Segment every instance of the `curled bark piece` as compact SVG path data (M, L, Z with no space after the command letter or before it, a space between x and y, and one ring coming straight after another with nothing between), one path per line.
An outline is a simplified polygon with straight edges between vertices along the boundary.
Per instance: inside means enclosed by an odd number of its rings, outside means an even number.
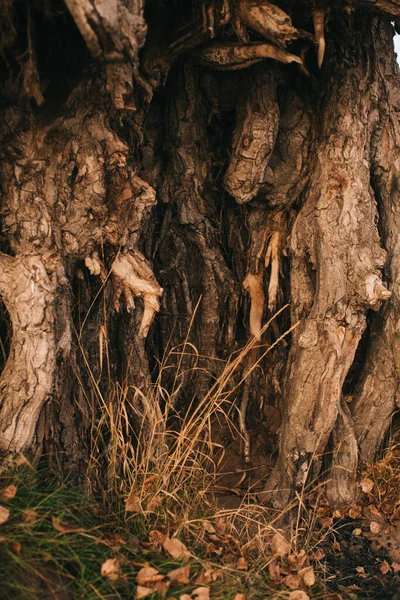
M239 0L236 10L239 18L244 25L256 31L266 38L282 48L286 48L289 43L299 37L299 32L293 26L290 17L283 10L271 3L265 0Z
M85 258L85 265L88 269L92 275L99 276L104 283L106 276L104 266L99 257L98 252L93 252L92 255Z
M239 97L236 119L236 126L232 144L233 152L223 181L225 189L240 203L248 202L258 195L262 188L266 175L266 170L275 145L279 123L279 109L277 95L277 86L273 74L265 71L259 66L254 74L254 80L250 83L251 87L245 98Z
M276 308L277 296L279 285L279 270L280 266L279 259L279 252L280 232L276 231L272 234L267 250L265 260L265 267L268 267L271 263L271 271L268 292L268 310L273 313Z
M239 44L225 44L216 42L200 50L196 54L197 58L205 65L217 70L236 70L246 68L256 63L268 58L273 59L286 64L295 63L303 65L301 58L273 45L261 43L255 43L247 45Z
M39 414L44 403L51 397L55 383L56 361L59 350L64 354L69 352L71 339L66 330L57 334L57 309L60 303L57 278L49 276L40 256L34 255L15 258L0 253L0 294L3 299L12 321L13 333L11 348L8 360L0 378L0 449L9 452L18 452L29 447L32 443Z
M148 262L137 250L132 252L117 256L111 268L112 274L121 281L122 287L126 298L137 297L143 298L144 306L144 310L138 334L138 338L146 338L149 329L155 313L159 311L159 297L163 294L163 289L159 286ZM128 308L132 306L132 302L128 302Z
M382 301L389 299L391 297L391 293L382 283L381 278L374 274L370 275L366 278L366 294L367 300L371 308L379 307Z
M313 20L315 35L316 42L318 47L318 65L320 69L323 63L325 51L325 36L324 32L325 18L325 10L318 8L313 9Z
M262 277L261 276L248 273L243 283L243 287L249 292L251 301L250 316L250 333L258 340L262 339L260 334L262 327L262 321L265 303L265 296Z

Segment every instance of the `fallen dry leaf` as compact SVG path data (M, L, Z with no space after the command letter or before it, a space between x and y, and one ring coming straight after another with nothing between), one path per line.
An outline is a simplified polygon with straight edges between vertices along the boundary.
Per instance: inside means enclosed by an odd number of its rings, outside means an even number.
M382 516L381 514L375 505L371 504L368 506L369 511L376 516L380 517Z
M245 594L239 593L237 594L236 594L233 600L246 600L246 598Z
M162 543L164 549L172 558L182 560L189 560L190 554L187 549L185 545L176 538L172 538L166 537Z
M302 580L304 585L308 588L313 586L314 585L316 580L315 577L314 568L311 566L303 568L298 572L298 574Z
M17 491L17 487L12 484L0 490L0 492L1 500L6 502L12 499L16 496Z
M321 561L324 557L325 559L325 554L323 550L318 548L318 549L313 552L310 557L310 560L317 561Z
M26 525L31 525L35 524L38 520L39 515L38 514L34 509L27 509L23 511L23 513L22 522Z
M152 530L149 534L149 543L153 550L158 551L160 550L163 544L163 543L167 537L166 534L163 533L158 530Z
M352 505L348 513L349 517L353 519L356 519L360 517L362 512L361 506L357 505Z
M84 528L77 526L73 526L65 522L63 522L57 517L52 516L52 523L54 528L58 531L63 534L72 533L78 533L83 532L86 530Z
M364 493L368 493L371 492L374 486L374 483L370 478L366 477L362 479L362 480L360 483L361 488Z
M136 495L130 494L125 500L125 511L128 513L141 514L143 511L140 499L138 495Z
M9 547L14 554L20 555L22 547L21 543L20 543L16 541L12 541L9 543Z
M197 576L194 582L196 584L208 584L215 581L223 575L222 571L219 569L215 570L206 570L202 573Z
M200 522L204 531L210 534L212 534L216 533L216 530L214 526L210 521L204 520Z
M400 563L395 562L394 561L391 565L392 570L396 573L400 571Z
M291 592L289 596L289 600L310 600L310 598L307 593L301 590L295 590Z
M120 567L120 562L118 558L114 558L112 559L108 559L102 564L101 569L101 576L105 577L112 581L118 580L121 574Z
M145 585L159 581L164 579L164 575L160 574L158 570L154 568L150 567L143 567L138 573L136 579L137 583L141 585Z
M361 535L362 533L362 529L360 528L356 528L352 531L352 535L357 537Z
M289 596L289 600L310 600L310 598L307 593L302 590L295 590L291 592Z
M307 555L305 550L303 549L298 552L291 554L288 555L288 561L291 567L295 569L301 569L304 565L307 559Z
M333 524L333 518L331 517L323 516L321 517L320 518L320 523L322 528L328 528L332 526Z
M191 596L192 600L208 600L210 599L210 595L209 588L207 587L198 587L192 591Z
M390 566L386 560L385 560L383 561L382 561L379 568L381 572L383 575L387 574L390 570Z
M294 590L295 589L299 588L301 586L302 580L300 576L299 575L289 574L283 579L283 583L288 587Z
M185 585L190 583L190 565L186 565L186 566L176 569L172 571L167 574L168 579L173 583Z
M191 596L187 594L182 594L184 595L181 595L179 600L192 600Z
M139 600L153 594L155 590L139 585L138 585L136 589L135 596L135 600Z
M8 509L0 505L0 525L7 521L8 517L9 519L10 512Z
M151 585L151 587L155 593L164 598L171 584L170 580L165 579L164 580L155 582Z
M376 534L380 533L382 529L382 525L379 523L375 521L371 521L370 526L370 530L372 534Z
M270 579L273 581L280 581L281 577L280 571L280 567L276 560L272 560L268 565L268 570Z
M248 569L248 565L247 562L244 557L239 557L238 561L237 559L236 567L238 570L245 571Z
M272 538L271 542L271 546L273 554L278 556L282 558L289 554L290 550L290 545L283 535L281 533L277 532Z
M150 500L147 505L147 510L149 511L153 511L160 507L161 506L163 501L163 497L160 495L154 495Z
M226 520L222 517L218 517L215 521L215 527L216 531L220 536L224 536L226 534L227 528L227 524Z

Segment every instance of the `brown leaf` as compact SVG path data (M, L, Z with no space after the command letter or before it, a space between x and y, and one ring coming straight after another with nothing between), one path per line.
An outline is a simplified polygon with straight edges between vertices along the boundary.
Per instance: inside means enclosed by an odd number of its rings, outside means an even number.
M52 523L54 528L58 531L63 534L72 533L78 533L83 532L86 530L84 528L77 526L73 526L65 522L63 522L57 517L52 516Z
M198 587L192 591L191 596L192 600L208 600L210 599L210 595L209 588L207 587Z
M356 519L360 517L362 512L361 506L357 505L352 505L350 509L349 510L349 517L353 519Z
M320 517L320 523L322 528L328 528L332 526L333 524L333 519L332 517L322 516L324 517Z
M118 580L121 574L120 567L120 562L118 558L114 558L112 559L108 559L102 564L101 569L101 576L105 577L112 581Z
M164 579L164 575L160 574L158 570L154 568L150 567L143 567L138 573L136 579L137 583L141 585L145 585L159 581Z
M289 596L289 600L310 600L310 598L307 593L301 590L295 590L291 592Z
M215 521L215 528L218 535L223 536L226 534L227 528L227 524L226 520L222 517L218 517Z
M361 535L362 533L362 529L360 528L356 528L352 531L352 535L357 537Z
M12 484L0 490L0 492L1 500L6 502L12 499L16 496L17 491L17 487Z
M294 590L295 589L299 588L302 582L301 578L299 575L289 574L283 579L283 583L288 587Z
M167 537L166 534L163 533L158 530L152 530L149 534L149 542L151 547L156 551L160 550L161 546L162 548L163 543Z
M248 569L248 565L247 562L244 557L239 557L238 561L237 559L236 568L239 570L245 571Z
M190 554L185 545L181 541L176 538L172 538L166 537L162 543L164 549L172 558L182 560L189 560Z
M147 505L147 510L150 511L154 511L161 506L163 501L163 497L160 494L153 496L150 500Z
M324 557L325 559L325 554L323 550L318 548L318 549L313 552L310 557L310 560L317 561L321 561Z
M276 560L272 560L268 565L269 576L272 581L280 581L281 577L280 572L280 567Z
M171 584L172 583L168 580L164 579L165 580L154 582L151 586L152 588L155 593L164 598Z
M222 571L220 569L216 570L206 570L202 573L197 576L194 582L196 584L208 584L215 581L223 575Z
M130 494L125 500L125 511L128 513L141 514L143 511L140 499L138 495Z
M246 600L246 598L245 594L239 593L237 593L233 599L234 600Z
M8 509L0 505L0 525L7 521L8 517L9 519L10 512Z
M27 509L23 511L23 513L22 522L26 525L31 525L35 524L38 520L39 516L37 512L33 509Z
M371 513L372 514L378 517L380 517L382 516L378 509L377 508L374 504L370 504L369 506L368 504L368 508Z
M392 562L391 567L394 573L396 573L400 571L400 563L394 562Z
M184 594L180 596L180 600L192 600L191 596L187 594Z
M304 565L307 559L307 555L304 549L303 549L298 552L291 554L288 555L288 561L291 567L295 569L301 569Z
M278 532L272 537L271 544L273 554L280 557L284 557L289 554L290 550L290 545L283 535Z
M19 542L15 541L11 541L9 544L9 547L14 554L20 555L22 547L22 546Z
M186 565L186 566L176 569L172 571L167 574L168 579L173 583L185 585L190 583L190 565Z
M383 561L382 561L379 568L381 572L383 575L387 574L390 570L390 566L386 560L385 560Z
M360 483L361 488L364 493L368 493L371 492L374 486L374 483L370 478L366 477L362 479L362 480Z
M155 590L139 585L138 585L136 589L134 600L139 600L153 594Z
M312 587L315 583L316 579L315 578L314 568L311 566L301 569L298 573L298 574L301 578L303 582L303 583L307 588Z
M370 526L370 530L372 534L376 534L380 533L382 529L382 525L376 521L371 521Z
M216 533L216 530L214 526L210 521L204 520L200 522L204 531L210 534Z

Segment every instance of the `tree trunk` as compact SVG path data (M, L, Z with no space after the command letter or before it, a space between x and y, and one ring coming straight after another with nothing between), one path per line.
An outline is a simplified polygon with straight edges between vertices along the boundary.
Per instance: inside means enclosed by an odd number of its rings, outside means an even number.
M244 442L244 462L258 461L252 446L265 406L280 410L279 454L272 474L265 473L264 501L280 506L320 475L324 454L331 450L326 492L332 503L354 500L360 463L375 459L399 401L398 257L400 178L399 76L393 48L393 22L400 18L399 2L345 2L329 7L323 2L269 2L262 0L173 1L168 7L154 0L65 0L65 6L6 3L2 17L3 87L0 132L2 142L0 294L12 325L12 338L0 382L0 449L5 453L32 450L39 456L44 452L59 469L66 463L81 472L93 448L93 434L105 405L118 412L119 393L128 399L135 431L156 446L165 428L162 399L153 390L157 379L181 415L191 410L208 392L229 358L253 339L253 347L226 386L227 398L235 405ZM282 310L267 330L264 324L288 303L291 312ZM1 326L4 348L11 329Z

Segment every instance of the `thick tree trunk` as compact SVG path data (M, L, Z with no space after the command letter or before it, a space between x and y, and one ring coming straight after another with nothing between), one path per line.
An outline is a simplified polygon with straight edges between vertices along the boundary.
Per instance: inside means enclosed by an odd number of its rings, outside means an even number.
M325 451L332 451L327 494L333 502L349 501L355 497L359 458L370 462L377 453L398 402L399 344L398 326L399 234L399 80L393 48L391 21L400 18L399 2L348 1L327 8L324 2L217 1L213 3L176 1L166 8L153 0L67 0L61 16L49 2L48 12L38 5L28 11L10 2L2 22L4 61L1 123L2 163L0 294L12 324L12 344L0 381L0 449L6 453L35 448L79 467L91 448L85 441L106 404L118 409L118 393L105 398L115 380L131 408L129 419L147 440L163 439L162 404L151 387L158 376L176 409L184 413L205 396L228 358L252 339L256 342L226 387L238 411L246 462L257 460L251 442L265 404L280 408L282 417L277 464L266 482L263 498L279 507L320 474ZM284 310L265 333L264 324L285 304L290 304L290 319ZM284 344L274 344L291 328ZM72 68L68 48L76 49ZM22 68L16 56L27 56Z

